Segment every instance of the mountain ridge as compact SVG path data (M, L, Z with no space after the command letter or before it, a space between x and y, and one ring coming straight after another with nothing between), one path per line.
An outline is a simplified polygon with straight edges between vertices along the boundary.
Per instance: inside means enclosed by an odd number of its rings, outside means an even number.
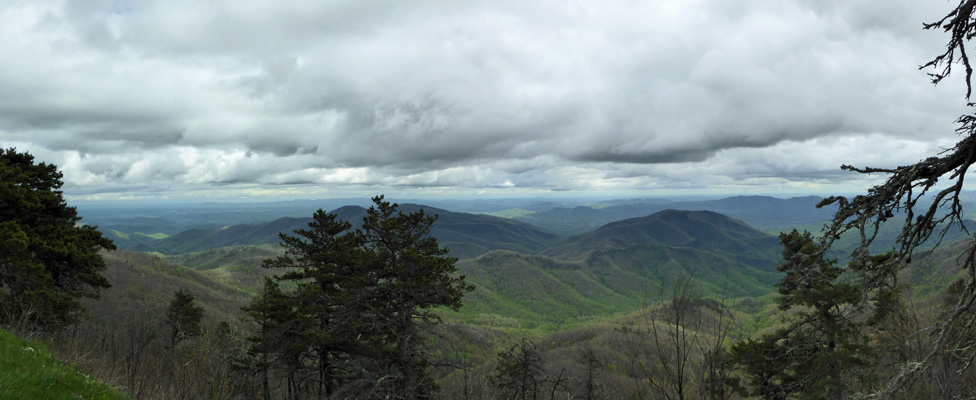
M427 214L439 216L431 231L431 235L438 238L442 246L451 250L450 255L462 258L475 257L492 250L501 249L530 253L559 238L555 235L520 221L479 214L460 213L414 204L404 204L399 207L400 212L408 213L423 209ZM134 240L110 230L104 233L114 240L120 248L136 251L161 253L169 255L197 252L228 246L273 244L279 242L279 233L289 234L298 229L306 229L312 217L282 217L265 223L228 225L217 229L189 229L161 239L153 239L141 236ZM333 210L339 219L349 221L355 229L362 225L362 217L366 215L367 209L359 206L345 206Z

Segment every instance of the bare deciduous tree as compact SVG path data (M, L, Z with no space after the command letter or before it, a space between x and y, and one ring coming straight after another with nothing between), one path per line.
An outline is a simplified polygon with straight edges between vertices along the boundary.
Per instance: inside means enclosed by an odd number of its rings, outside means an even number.
M881 224L888 220L903 218L895 246L895 256L856 273L856 282L867 293L884 286L894 286L896 273L911 263L914 251L923 243L929 241L941 242L950 229L964 229L961 195L969 168L976 162L976 112L958 117L956 131L962 138L954 147L913 164L891 168L857 167L845 164L842 169L860 173L888 175L886 181L853 198L835 196L825 199L819 206L837 205L838 209L832 221L825 229L821 246L826 252L841 235L852 232L860 236L860 245L852 253L853 263L863 262L869 265L869 248L877 237ZM933 337L928 349L919 360L905 362L898 373L873 396L889 397L934 365L947 346L953 346L950 333L959 326L969 326L976 323L976 313L971 312L976 304L976 236L960 257L967 276L963 291L951 310L926 329ZM960 0L956 7L939 20L923 24L924 29L945 31L949 37L944 51L922 65L920 69L932 69L932 83L937 84L950 75L954 66L961 65L965 68L966 96L968 106L976 106L968 101L972 94L972 68L966 46L976 34L976 0ZM957 356L969 363L976 357L976 347L955 347ZM869 303L866 296L862 302Z

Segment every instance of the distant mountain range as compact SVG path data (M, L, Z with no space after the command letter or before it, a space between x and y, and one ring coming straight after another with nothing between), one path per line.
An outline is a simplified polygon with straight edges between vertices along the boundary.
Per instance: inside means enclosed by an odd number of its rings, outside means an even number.
M685 247L722 254L743 260L766 259L771 254L775 255L779 248L778 241L775 237L759 231L743 222L718 213L707 211L691 211L665 210L647 216L609 223L591 232L558 241L542 250L540 254L563 258L595 250L627 248L633 246L655 243L673 247Z
M677 202L665 201L641 201L619 204L610 203L604 207L581 206L573 208L555 208L544 211L517 216L517 220L531 224L560 235L567 236L578 235L615 221L645 216L669 209L678 210L695 210L712 211L744 221L752 226L771 233L792 229L794 227L806 227L817 229L830 220L836 207L817 208L816 204L823 199L815 196L799 197L783 199L766 196L737 196L722 199Z
M404 212L412 212L422 208L427 214L435 214L439 217L430 234L439 239L441 245L450 249L452 256L463 258L475 257L492 250L508 250L527 253L532 253L559 238L555 235L521 222L503 218L477 214L457 213L441 209L411 204L402 204L399 209ZM154 237L143 234L122 232L110 229L102 229L120 248L136 251L161 253L170 255L196 252L229 246L273 244L279 242L279 233L289 234L298 229L306 228L312 217L299 218L283 217L266 223L232 225L216 229L191 229L169 236ZM341 219L351 222L356 227L361 225L367 209L357 206L345 206L332 211Z
M426 212L440 215L432 234L455 255L462 257L457 267L477 289L467 297L458 318L476 323L483 318L508 318L553 330L563 324L632 311L663 296L682 279L690 279L702 295L718 297L761 296L772 292L780 274L774 270L780 251L776 237L753 228L741 221L710 211L665 210L651 215L614 222L587 233L563 239L521 222L491 216L451 212L423 206ZM305 227L310 218L281 218L267 223L234 225L219 229L194 229L147 243L137 243L144 249L172 255L169 260L200 270L217 279L252 291L268 272L259 267L261 259L275 256L267 245L276 242L278 233ZM342 219L360 224L366 210L357 206L346 206L333 211ZM404 213L420 209L419 205L401 205Z

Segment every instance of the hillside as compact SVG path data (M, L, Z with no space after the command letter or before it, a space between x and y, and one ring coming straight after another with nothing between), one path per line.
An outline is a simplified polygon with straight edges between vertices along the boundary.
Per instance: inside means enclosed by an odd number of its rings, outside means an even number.
M244 342L241 325L242 307L250 302L250 294L220 283L197 271L181 267L149 254L125 251L102 252L108 268L102 272L113 286L103 291L100 299L86 299L84 303L90 317L51 337L48 341L52 352L60 359L113 386L120 387L127 396L138 399L198 398L200 393L212 393L214 398L227 398L225 392L239 389L234 387L236 376L230 362ZM182 289L195 296L194 304L204 308L203 337L189 337L172 347L171 328L166 322L166 311L175 291Z
M644 305L656 302L679 280L689 275L704 296L737 298L747 296L762 296L773 291L779 275L771 268L763 270L712 252L651 243L624 248L595 251L585 260L561 260L543 256L494 251L476 259L463 260L458 263L459 272L477 287L467 295L459 317L468 322L550 330L557 330L565 326L594 321L606 316L635 310Z
M452 212L445 210L412 204L404 204L399 207L402 212L412 212L422 208L429 214L435 214L439 217L431 232L433 236L438 238L442 246L450 249L452 256L463 258L475 257L492 250L508 250L522 252L533 252L557 239L555 235L518 221L485 215ZM296 218L285 217L258 224L236 224L217 229L193 229L157 239L144 235L109 230L103 232L117 242L118 247L128 250L146 252L157 252L169 255L199 252L228 246L273 244L278 242L278 233L290 233L297 229L305 229L312 217ZM367 209L357 206L344 206L333 211L342 219L359 226Z
M108 267L102 273L113 286L104 290L98 300L87 300L85 305L92 315L100 319L113 318L125 319L127 314L148 311L160 317L177 289L185 289L195 296L198 304L204 307L207 320L216 323L220 321L236 321L241 315L240 308L250 302L250 294L241 289L221 283L199 271L182 267L157 256L143 253L120 250L102 253Z
M767 266L779 256L780 248L776 237L759 231L740 221L711 211L688 211L666 210L651 215L619 221L605 225L591 232L558 241L541 250L540 254L566 259L580 257L587 253L597 250L624 249L632 246L654 243L672 247L686 247L708 252L714 252L754 266Z
M952 282L966 277L966 271L963 266L965 252L972 242L972 238L965 238L942 246L934 250L918 252L915 256L913 262L904 268L899 275L899 279L916 287L919 294L924 297L934 294L941 294Z
M628 312L655 301L682 277L689 277L705 296L734 298L748 296L758 297L772 292L779 276L774 267L779 255L779 247L775 237L758 231L739 221L712 212L671 210L644 217L612 223L589 233L557 242L532 255L501 251L490 252L478 258L458 262L458 268L477 288L467 296L462 318L471 322L512 323L519 321L548 329L558 329L561 324L572 324L622 312Z
M276 244L266 244L264 245L244 245L223 247L197 252L164 256L167 261L199 271L204 275L230 287L242 289L249 293L258 293L263 286L264 277L269 277L282 272L267 269L260 267L265 260L277 257L284 253L284 249Z
M127 398L112 387L76 370L75 365L66 365L52 355L43 343L22 339L0 328L0 398L7 400L39 400L82 399L105 400L122 400Z
M616 202L571 208L555 208L545 211L518 216L516 219L564 236L578 235L612 222L644 216L669 209L690 211L699 210L711 211L744 221L750 225L767 232L774 233L798 227L818 228L833 215L833 208L817 209L816 205L822 198L813 196L784 199L766 196L736 196L714 200L680 201L645 200L626 202Z

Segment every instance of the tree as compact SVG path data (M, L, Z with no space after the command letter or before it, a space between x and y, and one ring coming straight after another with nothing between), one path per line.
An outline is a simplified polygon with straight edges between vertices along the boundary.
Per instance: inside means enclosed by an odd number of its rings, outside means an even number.
M826 252L841 235L851 232L860 236L860 245L852 252L852 264L871 264L869 251L882 223L890 219L900 219L901 230L896 240L894 253L881 264L855 272L854 283L868 292L884 286L897 286L893 281L898 271L911 263L914 251L921 244L932 239L938 244L950 229L961 228L964 215L961 198L967 173L976 160L976 111L958 117L956 131L962 138L954 147L910 165L891 168L857 167L843 164L842 169L859 173L878 173L887 175L885 182L870 189L864 194L853 197L833 196L822 201L818 206L837 205L838 210L824 231L820 245L821 252ZM971 312L976 304L976 235L961 258L966 275L965 288L950 312L936 322L929 330L933 335L931 346L921 359L904 363L901 372L874 395L888 398L930 367L951 343L951 333L958 326L975 322ZM973 69L966 46L976 33L976 0L960 0L954 9L937 21L923 24L923 28L929 30L941 29L949 35L945 50L919 68L935 70L930 74L933 84L939 84L952 73L954 66L963 65L965 72L967 106L976 107L971 101ZM950 349L963 359L973 361L976 356L976 347L969 346ZM866 295L861 301L866 304L870 300Z
M422 351L421 323L438 323L439 317L432 311L436 307L447 307L454 310L460 309L463 294L474 287L464 284L464 276L456 276L455 258L446 256L448 250L439 246L437 239L429 235L431 228L438 217L426 215L422 209L406 214L398 210L398 205L383 200L383 196L376 196L365 217L361 233L369 258L366 278L367 290L373 293L370 304L375 315L384 340L391 345L388 352L391 362L400 370L394 380L396 394L408 399L428 397L433 386L426 374L429 363Z
M20 320L42 329L62 327L75 321L83 310L79 297L98 298L100 290L111 285L99 272L106 266L98 251L102 249L115 249L114 245L93 227L81 224L75 208L67 206L60 190L62 175L53 164L35 163L33 155L10 148L0 152L0 248L0 319L7 321Z
M271 374L273 370L281 372L285 381L287 398L292 399L300 398L303 386L306 356L310 351L310 343L309 336L311 321L308 315L303 315L293 297L283 292L278 283L266 277L262 294L254 298L249 306L244 308L247 317L258 324L256 335L247 338L250 343L247 353L247 359L243 360L245 369L260 375L261 392L266 400L271 400L273 392L271 385Z
M650 326L649 334L652 342L651 352L657 368L641 365L652 390L657 393L659 398L668 399L685 399L690 389L690 369L692 361L692 353L698 345L702 328L702 319L699 294L696 298L690 292L692 288L692 275L687 275L677 280L669 300L660 309L656 316L650 309L642 310L643 317Z
M657 306L640 309L640 325L624 331L628 346L630 369L635 385L634 398L685 399L689 398L710 399L727 399L735 387L727 347L725 343L731 329L728 319L730 311L723 300L703 298L693 281L694 274L678 276L672 284L662 286ZM670 293L666 292L666 286L671 286Z
M851 316L863 295L862 289L851 283L837 281L845 269L836 266L834 260L824 259L822 250L809 232L800 233L795 230L780 235L780 241L784 248L782 255L784 262L776 269L785 273L779 284L778 306L782 311L792 311L788 325L762 338L738 343L732 348L733 356L750 376L754 395L770 398L828 398L839 399L848 397L848 383L851 369L865 364L865 358L869 352L865 339Z
M297 336L292 340L293 346L305 346L314 354L319 396L330 396L342 382L340 363L351 356L364 353L364 343L374 336L363 321L367 311L363 304L366 293L364 264L365 252L361 235L350 232L351 223L337 219L337 215L318 210L306 229L296 230L293 236L281 234L280 238L286 254L277 258L264 261L263 267L287 270L278 280L295 282L297 286L293 292L286 295L295 311L296 322L291 324ZM298 323L297 318L307 319L304 323Z
M167 309L165 323L171 327L171 347L175 347L178 342L189 337L202 335L202 328L201 324L204 314L204 309L194 303L196 297L187 291L181 289L173 293L175 294Z
M507 351L498 353L498 362L495 368L495 372L490 379L491 383L499 389L500 394L503 398L521 400L538 399L539 392L548 381L546 372L543 365L543 359L535 345L531 340L523 338L520 343L513 346Z
M266 282L266 294L255 299L247 310L252 319L259 324L258 335L252 338L252 360L264 376L274 367L281 368L288 379L288 397L299 398L306 387L298 381L317 382L318 397L342 396L347 392L359 397L421 398L430 396L434 387L427 373L429 363L423 350L422 325L439 321L433 309L439 307L460 308L463 293L471 289L456 272L455 262L429 233L436 218L419 211L405 214L378 195L364 218L362 229L351 231L351 224L321 210L316 212L307 229L297 230L294 236L280 235L285 255L265 261L264 267L285 270L276 280L294 283L294 291L283 292L276 282ZM315 370L315 376L302 378L300 370Z

